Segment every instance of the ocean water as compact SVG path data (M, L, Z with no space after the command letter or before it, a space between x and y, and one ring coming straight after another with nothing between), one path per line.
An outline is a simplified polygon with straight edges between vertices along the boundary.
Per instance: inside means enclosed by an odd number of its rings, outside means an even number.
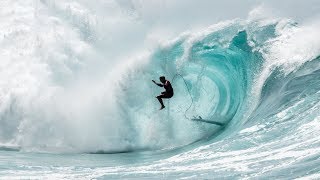
M304 2L294 1L244 1L240 3L233 1L191 1L95 0L91 1L79 0L1 0L0 6L0 179L296 179L320 179L320 147L320 36L319 31L320 3L314 0ZM151 82L162 75L172 82L175 94L173 98L164 101L166 108L160 112L156 97L162 90ZM199 117L208 122L219 122L215 124L191 120Z

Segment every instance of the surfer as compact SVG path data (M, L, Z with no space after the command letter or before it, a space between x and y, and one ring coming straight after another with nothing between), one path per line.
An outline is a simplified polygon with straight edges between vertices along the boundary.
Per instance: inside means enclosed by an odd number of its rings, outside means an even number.
M161 108L158 110L161 110L165 108L165 106L164 106L162 98L171 98L173 95L174 94L173 89L171 85L170 81L166 80L164 76L162 76L159 78L161 83L157 83L153 80L151 81L160 87L164 87L165 89L165 91L160 93L162 94L158 96L156 96L156 97L160 103L161 104Z

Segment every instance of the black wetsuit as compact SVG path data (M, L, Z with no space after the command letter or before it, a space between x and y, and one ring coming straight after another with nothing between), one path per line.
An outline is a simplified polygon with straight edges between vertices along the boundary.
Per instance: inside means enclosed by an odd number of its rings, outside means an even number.
M170 82L166 80L167 81L163 84L158 84L158 86L163 87L164 87L166 91L162 92L161 95L160 95L157 97L164 98L171 98L174 94L173 89Z

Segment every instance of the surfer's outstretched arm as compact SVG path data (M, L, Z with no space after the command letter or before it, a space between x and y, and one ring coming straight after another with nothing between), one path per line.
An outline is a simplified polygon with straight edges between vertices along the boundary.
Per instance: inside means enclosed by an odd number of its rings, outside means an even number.
M151 81L160 87L163 87L163 85L159 83L157 83L153 80Z

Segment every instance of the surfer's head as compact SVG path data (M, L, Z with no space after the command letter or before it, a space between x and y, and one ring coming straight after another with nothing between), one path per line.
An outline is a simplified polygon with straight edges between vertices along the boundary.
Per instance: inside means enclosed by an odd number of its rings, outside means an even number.
M162 83L165 83L166 80L164 76L162 76L159 78Z

